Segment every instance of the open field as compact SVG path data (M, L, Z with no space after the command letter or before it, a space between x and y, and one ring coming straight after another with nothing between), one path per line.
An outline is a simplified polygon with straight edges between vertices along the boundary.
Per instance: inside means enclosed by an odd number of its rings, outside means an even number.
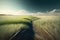
M34 22L35 31L37 32L35 32L36 34L37 37L38 36L36 40L40 40L38 39L45 40L60 40L60 35L59 37L60 33L60 18L59 20L60 17L58 16L37 16L41 19ZM39 35L37 35L37 34L38 34Z
M28 37L32 37L33 38L33 40L60 40L60 16L53 16L53 15L52 16L0 16L0 40L14 40L15 36L17 40L17 38L19 38L21 36L21 39L20 40L22 40L22 38L26 37L25 38L28 38L27 40L31 39L32 40L31 38ZM21 35L18 37L18 35ZM22 31L22 33L20 33ZM24 35L22 36L22 34ZM27 31L27 30L29 30ZM29 34L27 35L27 34ZM28 32L29 31L29 32ZM26 40L26 39L25 40Z

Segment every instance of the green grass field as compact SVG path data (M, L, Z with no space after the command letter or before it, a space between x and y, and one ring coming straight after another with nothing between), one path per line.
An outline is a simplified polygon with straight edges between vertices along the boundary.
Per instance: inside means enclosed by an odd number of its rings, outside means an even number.
M31 21L33 21L33 30L34 30L34 32L35 33L34 36L36 36L34 37L35 40L60 40L60 19L59 18L60 18L60 16L0 16L0 40L9 40L12 37L13 34L16 33L17 31L19 31L23 29L26 30L29 29L29 25L28 25L29 23L31 24ZM37 20L34 19L37 18ZM28 19L28 20L27 20ZM34 20L34 21L33 20Z

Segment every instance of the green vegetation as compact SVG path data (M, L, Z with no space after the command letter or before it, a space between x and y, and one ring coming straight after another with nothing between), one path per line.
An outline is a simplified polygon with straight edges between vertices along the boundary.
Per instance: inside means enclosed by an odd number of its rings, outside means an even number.
M55 39L59 40L60 38L59 39L60 35L59 37L60 33L60 18L59 20L60 16L0 16L0 39L3 40L8 40L13 34L22 29L26 29L25 30L29 28L28 24L32 22L30 21L33 21L33 28L35 32L35 40L41 40L39 39L44 40L55 40Z
M1 40L5 40L9 39L12 35L18 31L23 30L21 29L25 29L25 30L29 28L29 25L27 24L31 24L31 20L32 18L36 18L37 17L29 16L0 16L0 38ZM26 18L26 19L25 20L25 18ZM28 19L30 20L27 20ZM7 35L7 36L6 37L6 35ZM8 37L9 37L9 38L8 39Z

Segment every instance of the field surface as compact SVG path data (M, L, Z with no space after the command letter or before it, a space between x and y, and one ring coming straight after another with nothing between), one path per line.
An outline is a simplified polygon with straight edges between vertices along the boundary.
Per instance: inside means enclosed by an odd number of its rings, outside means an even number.
M38 16L40 15L36 16L37 15L33 16L25 16L21 15L23 16L0 16L0 40L60 40L60 16L52 16L54 15L50 16Z

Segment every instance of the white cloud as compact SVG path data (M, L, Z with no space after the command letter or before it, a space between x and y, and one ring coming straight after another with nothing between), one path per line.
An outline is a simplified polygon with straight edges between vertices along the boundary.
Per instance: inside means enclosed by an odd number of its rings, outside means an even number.
M56 11L56 9L51 10L53 11L49 11L52 13Z
M32 13L28 11L24 10L20 10L16 11L12 10L0 10L0 14L11 15L38 15L36 14L41 15L45 14L43 15L47 14L45 13L49 14L53 13L58 10L54 9L52 11L46 12L40 12Z

